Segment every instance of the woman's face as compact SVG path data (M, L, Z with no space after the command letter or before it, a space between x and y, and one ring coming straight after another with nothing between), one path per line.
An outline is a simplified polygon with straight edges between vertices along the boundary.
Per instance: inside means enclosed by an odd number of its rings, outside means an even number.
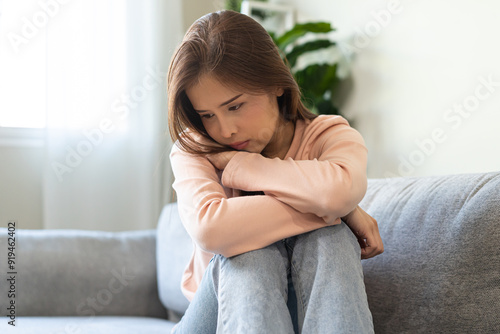
M278 152L288 148L283 147L283 139L280 135L273 136L276 132L278 135L281 131L279 111L277 97L281 95L283 90L279 89L268 94L256 95L226 87L209 75L203 75L197 84L185 91L194 109L198 113L207 132L213 140L222 145L231 147L235 149L255 153L269 153L278 156Z

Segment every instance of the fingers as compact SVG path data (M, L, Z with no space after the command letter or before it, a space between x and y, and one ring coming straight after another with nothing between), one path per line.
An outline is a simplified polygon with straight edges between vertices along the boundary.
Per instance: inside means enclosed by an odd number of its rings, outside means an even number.
M358 206L346 216L343 219L356 236L361 249L361 259L367 259L380 254L384 251L383 243L379 231L377 221L363 210L362 208Z
M361 258L363 259L367 259L378 255L384 252L384 248L382 240L378 231L378 227L377 226L376 230L372 231L369 236L368 235L364 241L364 247L360 243L361 249Z
M382 249L378 247L374 247L368 246L369 247L362 248L361 251L361 259L368 259L383 253L383 249Z
M361 259L367 259L376 256L384 252L384 248L383 243L379 231L377 221L372 217L367 215L370 219L368 225L362 230L356 231L355 234L358 240L359 244L361 248Z

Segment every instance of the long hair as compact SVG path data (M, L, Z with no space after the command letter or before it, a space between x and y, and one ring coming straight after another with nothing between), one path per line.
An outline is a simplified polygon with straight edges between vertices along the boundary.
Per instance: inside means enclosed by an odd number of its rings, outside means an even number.
M220 152L229 149L218 144L209 136L186 94L186 90L196 84L202 75L208 74L221 83L248 93L266 94L280 87L285 92L278 100L279 111L284 122L291 121L295 122L299 119L312 119L317 117L302 104L300 90L290 70L281 58L280 53L267 31L257 22L249 16L232 11L220 11L203 16L192 24L171 60L168 76L168 117L170 134L173 141L178 141L182 150L195 154L203 154ZM206 139L201 143L193 138L192 133L197 133Z

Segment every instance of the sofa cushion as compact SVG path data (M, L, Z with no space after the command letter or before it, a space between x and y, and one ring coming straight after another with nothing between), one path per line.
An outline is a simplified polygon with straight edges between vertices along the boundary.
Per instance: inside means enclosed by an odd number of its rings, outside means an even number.
M157 289L155 249L156 245L156 230L117 232L62 230L20 230L16 231L16 272L14 284L16 292L15 298L6 298L9 284L0 284L0 303L2 317L10 312L7 307L11 300L15 300L17 316L97 316L110 315L167 317L166 311L159 301ZM3 251L7 249L7 229L0 229L0 247ZM0 267L3 282L7 271L6 256L0 256Z
M192 240L186 231L180 219L176 202L165 206L161 213L157 228L157 268L159 297L164 306L175 313L178 317L183 315L189 303L181 291L181 281L183 273L190 260L193 250Z
M0 332L4 334L17 334L21 333L26 334L110 334L116 333L123 334L136 334L140 333L155 334L162 334L169 333L174 326L173 322L163 319L143 317L127 317L100 316L96 317L17 317L15 327L8 325L4 320L0 325Z
M380 256L363 261L366 287L377 333L393 334L410 333L500 333L500 246L500 173L487 173L416 178L401 178L369 180L368 191L360 206L377 219L386 251Z

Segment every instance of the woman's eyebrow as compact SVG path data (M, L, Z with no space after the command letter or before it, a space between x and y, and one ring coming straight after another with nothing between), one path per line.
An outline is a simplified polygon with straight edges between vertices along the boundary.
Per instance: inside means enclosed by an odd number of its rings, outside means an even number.
M219 107L222 107L232 102L242 96L244 94L240 94L236 96L235 96L232 98L222 103ZM208 111L206 110L196 110L196 109L194 110L198 113L203 113Z
M226 105L232 102L242 96L244 94L240 94L232 98L227 101L222 103L220 106L221 107Z

